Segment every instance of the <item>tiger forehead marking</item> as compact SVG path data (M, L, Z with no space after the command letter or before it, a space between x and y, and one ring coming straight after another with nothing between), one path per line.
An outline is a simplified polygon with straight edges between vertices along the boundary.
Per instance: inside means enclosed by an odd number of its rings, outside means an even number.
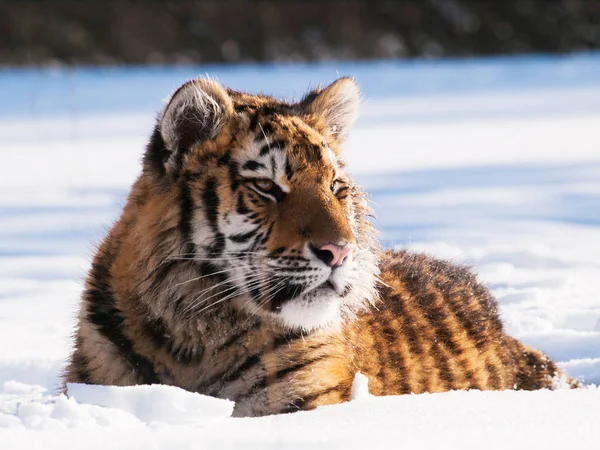
M422 255L399 251L380 252L364 195L345 171L340 149L356 116L359 96L355 82L342 78L324 89L317 89L294 103L227 90L211 80L196 79L178 88L161 114L144 157L142 173L134 185L122 214L96 253L83 292L74 349L66 374L66 382L125 385L163 383L235 401L236 416L253 416L301 410L349 400L354 375L359 370L369 378L371 394L380 395L445 391L453 389L535 389L552 387L561 373L550 359L505 334L492 296L466 269Z

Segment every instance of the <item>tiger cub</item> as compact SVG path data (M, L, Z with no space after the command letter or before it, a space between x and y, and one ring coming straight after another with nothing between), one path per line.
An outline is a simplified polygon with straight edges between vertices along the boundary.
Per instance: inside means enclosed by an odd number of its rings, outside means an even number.
M132 188L121 216L96 252L82 295L75 345L65 376L65 382L120 385L163 383L212 396L235 400L235 416L257 416L308 409L349 400L354 376L359 371L368 377L371 395L385 395L447 391L453 389L549 389L562 374L550 359L505 334L493 298L468 270L425 255L379 250L364 194L347 173L339 150L357 116L359 90L353 79L341 78L326 88L314 90L295 104L260 95L251 95L224 88L210 79L195 79L181 86L172 96L158 120L144 156L142 172Z

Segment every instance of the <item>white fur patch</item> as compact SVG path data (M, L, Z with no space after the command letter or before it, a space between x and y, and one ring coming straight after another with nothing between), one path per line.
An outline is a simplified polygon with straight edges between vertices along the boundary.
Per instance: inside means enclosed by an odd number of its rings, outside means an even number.
M307 331L325 327L339 325L342 319L341 308L342 299L332 291L330 295L325 295L321 298L306 300L301 298L292 300L285 303L276 315L277 319L283 322L283 324L291 328L300 328Z

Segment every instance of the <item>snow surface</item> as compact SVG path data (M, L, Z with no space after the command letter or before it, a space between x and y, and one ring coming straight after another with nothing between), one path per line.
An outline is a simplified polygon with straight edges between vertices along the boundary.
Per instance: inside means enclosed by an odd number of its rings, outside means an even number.
M231 403L163 386L120 388L70 385L71 399L59 394L60 374L68 355L79 294L93 249L123 205L129 187L139 170L140 156L162 98L185 79L207 70L235 89L273 92L296 98L311 82L330 81L339 75L355 74L366 92L362 116L345 149L350 169L371 194L385 246L406 247L470 265L497 298L509 333L548 353L572 376L600 385L600 142L600 54L565 58L530 58L406 64L384 63L280 67L274 66L53 71L0 71L0 122L0 369L0 449L71 448L303 448L310 447L345 448L510 448L600 448L600 390L520 392L466 392L381 398L367 396L367 381L357 376L354 401L299 414L252 419L231 419Z

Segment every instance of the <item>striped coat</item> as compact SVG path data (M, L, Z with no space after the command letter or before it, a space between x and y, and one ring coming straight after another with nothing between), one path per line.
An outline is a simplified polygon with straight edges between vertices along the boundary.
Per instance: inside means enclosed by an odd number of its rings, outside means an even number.
M379 250L364 193L345 171L340 148L356 116L358 89L351 79L340 79L325 89L316 89L297 104L226 90L211 80L192 80L177 90L160 116L144 157L142 173L134 184L122 214L96 252L83 292L73 353L65 375L65 382L123 385L161 383L236 401L236 416L254 416L307 409L348 400L354 376L359 370L369 378L371 394L382 395L446 391L452 389L536 389L550 387L561 373L549 358L506 335L490 294L467 269L422 255Z

